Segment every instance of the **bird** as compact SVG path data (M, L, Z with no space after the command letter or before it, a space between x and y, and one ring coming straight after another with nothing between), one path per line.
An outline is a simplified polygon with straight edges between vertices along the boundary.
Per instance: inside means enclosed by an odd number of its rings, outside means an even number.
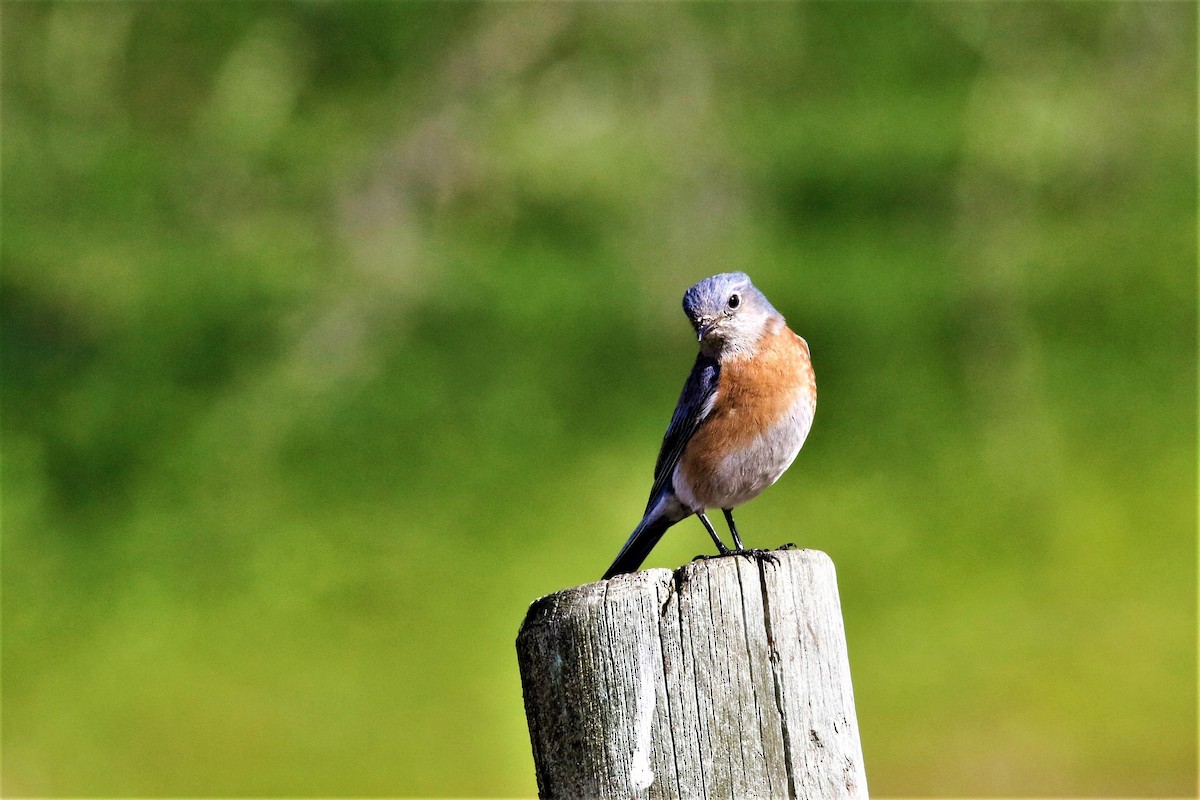
M777 481L795 460L810 431L816 407L816 385L809 347L743 272L727 272L703 279L685 291L682 306L696 333L699 351L663 438L644 515L604 575L604 579L636 571L669 527L695 514L713 540L720 555L757 552L745 549L733 518L733 509L753 499ZM721 508L736 549L730 550L719 537L705 511Z

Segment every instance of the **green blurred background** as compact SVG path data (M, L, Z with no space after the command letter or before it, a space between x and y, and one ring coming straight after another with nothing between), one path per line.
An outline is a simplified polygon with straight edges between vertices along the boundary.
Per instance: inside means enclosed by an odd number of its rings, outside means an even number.
M875 795L1192 795L1196 776L1196 5L1191 3L531 4L77 2L3 4L3 788L6 795L531 795L536 793L512 641L534 597L598 578L640 516L661 435L696 350L679 302L690 283L721 270L745 269L812 346L821 395L813 435L787 477L738 516L754 546L792 541L829 552L838 566L869 783ZM673 528L648 564L675 566L712 547L698 522Z

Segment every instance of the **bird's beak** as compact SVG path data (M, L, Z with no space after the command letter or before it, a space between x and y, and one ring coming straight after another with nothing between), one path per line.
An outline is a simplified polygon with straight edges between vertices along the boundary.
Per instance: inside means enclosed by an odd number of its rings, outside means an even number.
M700 319L697 325L698 341L702 341L716 326L716 319Z

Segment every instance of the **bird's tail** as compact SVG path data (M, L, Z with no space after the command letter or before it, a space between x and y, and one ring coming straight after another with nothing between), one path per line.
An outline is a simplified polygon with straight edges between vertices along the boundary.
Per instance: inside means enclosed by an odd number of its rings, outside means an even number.
M606 580L616 575L636 571L640 566L667 529L677 522L666 515L650 513L646 516L632 533L603 577Z

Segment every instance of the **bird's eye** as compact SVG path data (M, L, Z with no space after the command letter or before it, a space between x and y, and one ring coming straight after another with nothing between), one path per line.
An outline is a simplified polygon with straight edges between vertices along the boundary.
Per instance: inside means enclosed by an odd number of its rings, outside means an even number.
M732 310L738 308L740 304L740 296L734 292L729 298L727 302L728 308Z

